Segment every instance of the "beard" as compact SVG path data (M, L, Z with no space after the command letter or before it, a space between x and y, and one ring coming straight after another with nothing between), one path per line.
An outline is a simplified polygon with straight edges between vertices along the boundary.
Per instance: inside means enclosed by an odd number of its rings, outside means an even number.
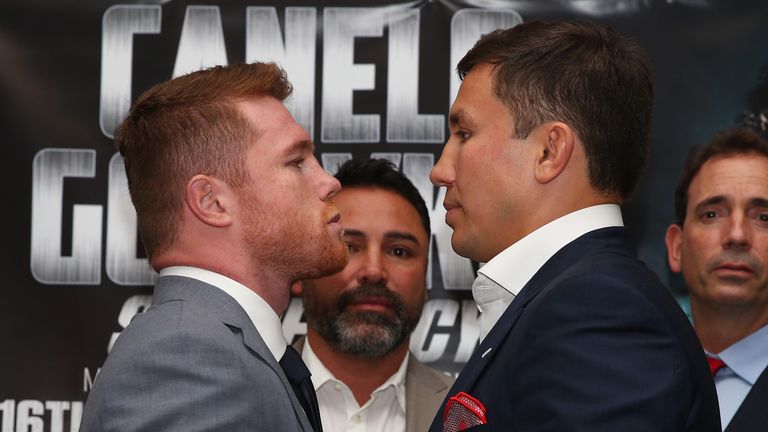
M418 323L424 303L423 300L409 311L401 296L381 284L364 284L354 290L343 293L337 300L335 305L325 307L316 301L317 297L313 295L313 290L322 288L311 287L311 283L304 283L303 294L306 319L315 331L335 349L341 352L358 357L375 358L386 355L406 340ZM347 309L350 305L367 298L379 298L387 301L393 312L392 316L371 311L355 311Z
M254 193L243 190L240 196L240 204L244 210L244 239L247 244L252 261L257 265L267 266L282 274L289 276L292 281L321 277L335 273L343 269L348 261L346 245L340 237L333 237L326 226L327 215L332 209L331 204L322 215L312 215L304 207L282 211L260 201Z

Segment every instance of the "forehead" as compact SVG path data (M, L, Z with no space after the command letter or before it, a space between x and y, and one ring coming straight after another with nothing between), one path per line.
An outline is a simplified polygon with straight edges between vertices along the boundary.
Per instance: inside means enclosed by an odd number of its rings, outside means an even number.
M507 114L507 108L495 94L493 90L493 80L495 72L493 65L486 63L482 63L473 67L465 77L461 85L456 99L450 110L450 123L456 123L462 120L472 119L479 115L484 115L488 112L494 112L497 114Z
M717 156L706 161L692 180L689 189L689 205L696 205L700 201L712 196L722 196L737 201L755 198L768 198L768 157L752 153L744 154Z
M370 235L382 235L389 231L398 231L407 232L426 242L427 235L422 225L419 213L411 203L396 192L378 187L343 187L333 200L342 215L341 223L345 228L357 230Z
M272 96L265 95L251 98L236 103L243 113L246 119L254 128L258 133L258 138L267 137L271 139L265 141L272 143L299 141L309 141L310 138L304 129L296 122L291 114L281 102ZM277 136L281 139L276 141Z

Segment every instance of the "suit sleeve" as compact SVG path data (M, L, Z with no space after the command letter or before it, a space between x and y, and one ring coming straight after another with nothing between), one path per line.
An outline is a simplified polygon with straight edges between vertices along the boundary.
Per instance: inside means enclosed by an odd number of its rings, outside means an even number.
M531 303L525 313L530 316L522 324L524 348L515 353L514 383L516 403L512 414L517 431L554 432L573 431L596 432L668 432L684 430L685 415L678 412L688 396L681 393L681 383L688 375L682 368L683 359L674 335L656 307L627 281L609 275L593 273L569 278Z

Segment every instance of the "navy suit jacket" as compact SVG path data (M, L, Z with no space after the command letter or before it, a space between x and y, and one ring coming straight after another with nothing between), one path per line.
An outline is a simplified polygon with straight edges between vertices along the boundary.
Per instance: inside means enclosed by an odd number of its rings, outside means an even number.
M768 429L768 368L766 368L755 383L724 431L726 432L754 432Z
M538 432L669 432L676 431L715 432L720 430L719 411L715 389L699 342L686 316L659 279L637 258L627 230L613 227L592 231L571 242L549 259L520 292L468 361L448 395L463 391L476 398L486 407L488 424L471 430L488 430ZM430 432L443 431L444 401L431 427Z

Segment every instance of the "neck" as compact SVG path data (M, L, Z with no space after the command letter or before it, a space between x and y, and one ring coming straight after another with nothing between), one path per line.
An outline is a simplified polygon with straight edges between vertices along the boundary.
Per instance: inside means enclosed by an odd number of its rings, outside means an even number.
M367 402L373 392L397 372L408 350L409 339L407 339L384 356L372 358L353 356L336 350L332 347L308 325L307 338L318 358L329 371L338 379L346 384L351 390L357 402L361 406Z
M153 268L158 271L163 268L174 266L187 266L196 267L218 273L242 284L256 293L281 317L286 310L290 300L290 288L292 281L286 276L276 272L268 266L256 264L247 264L248 260L238 260L236 256L223 253L202 255L198 253L194 255L182 252L185 249L175 249L166 251L153 258L152 263Z
M743 339L768 324L768 308L714 305L705 304L692 300L691 305L696 332L704 348L708 351L714 353L719 353L735 343Z

